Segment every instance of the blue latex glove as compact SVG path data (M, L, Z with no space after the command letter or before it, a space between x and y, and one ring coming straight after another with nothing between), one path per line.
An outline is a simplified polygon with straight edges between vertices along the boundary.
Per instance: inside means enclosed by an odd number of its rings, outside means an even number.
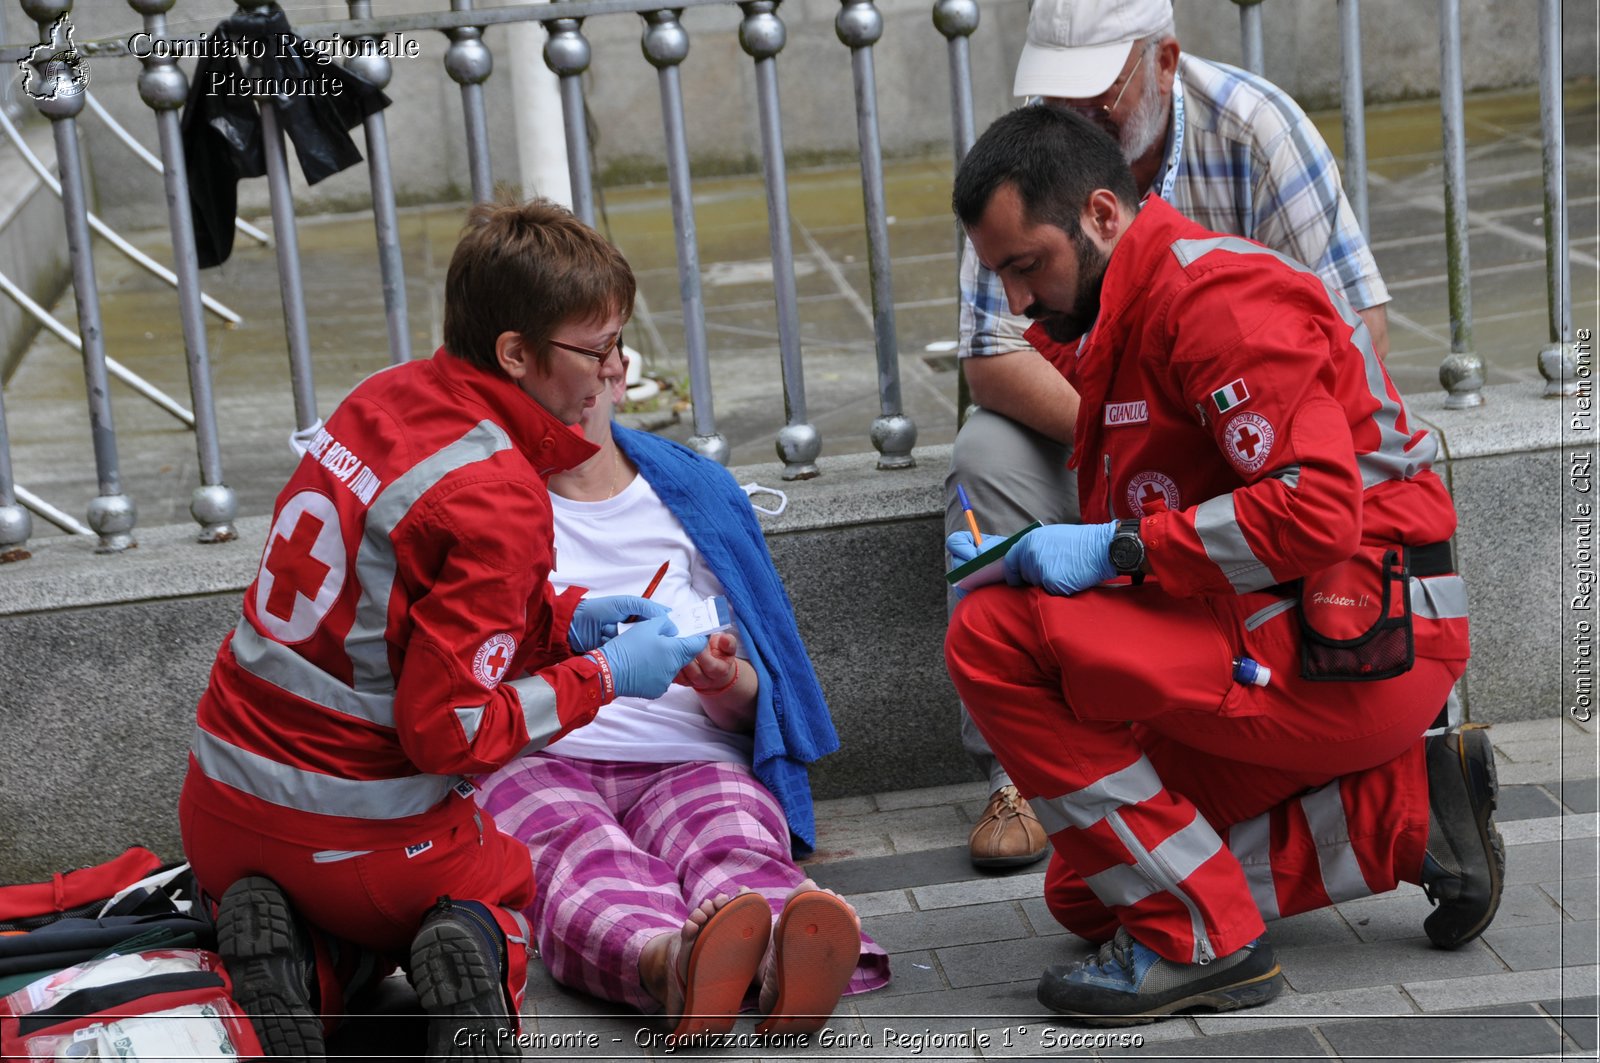
M668 611L665 607L651 600L637 596L616 595L582 599L575 611L568 633L569 644L575 653L583 653L596 648L617 636L617 624L636 616L650 618L665 615Z
M948 536L946 542L947 553L952 557L951 569L956 568L977 556L984 549L976 545L970 531L958 531ZM992 544L1005 537L984 533L985 543Z
M1005 555L1004 564L1007 580L1011 585L1032 584L1056 595L1070 595L1118 576L1108 557L1108 548L1115 531L1116 522L1088 525L1062 524L1047 525L1031 532Z
M665 693L676 675L708 646L708 636L675 637L676 627L667 616L658 616L631 627L605 644L602 651L610 667L615 695L656 699Z

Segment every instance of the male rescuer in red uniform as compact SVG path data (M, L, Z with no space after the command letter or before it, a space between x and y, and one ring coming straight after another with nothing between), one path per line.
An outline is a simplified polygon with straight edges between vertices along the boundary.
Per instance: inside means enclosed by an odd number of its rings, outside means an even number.
M1050 834L1055 853L1046 894L1058 920L1103 948L1081 964L1047 969L1038 988L1041 1003L1086 1022L1126 1024L1194 1008L1232 1009L1270 1001L1283 985L1262 921L1417 881L1438 905L1424 925L1434 943L1454 948L1482 932L1498 905L1504 859L1491 817L1496 794L1491 747L1481 729L1425 735L1468 658L1465 589L1449 562L1454 506L1431 466L1436 440L1412 427L1358 316L1307 269L1253 242L1203 230L1154 196L1140 204L1117 145L1083 117L1046 108L1025 108L998 119L961 163L953 203L982 264L1001 276L1012 311L1030 317L1034 342L1080 343L1069 378L1083 399L1074 439L1084 525L1047 525L1024 537L1005 557L1007 583L970 593L953 614L945 659L964 703ZM947 541L957 563L977 553L968 532Z
M431 1015L429 1054L435 1058L521 1057L513 1037L526 971L526 927L518 911L532 901L532 870L526 846L499 833L465 777L489 772L591 720L616 695L656 697L706 645L705 637L679 639L657 604L630 596L583 599L581 587L557 596L546 580L553 563L548 475L581 464L596 451L572 426L623 371L619 333L632 307L636 282L620 252L561 207L539 202L475 207L447 274L443 347L432 358L387 369L361 382L330 416L279 497L257 579L245 592L243 618L221 647L202 701L179 811L185 847L203 890L219 898L218 938L239 998L273 1053L322 1058L324 1016L342 1012L341 994L400 958ZM634 613L650 618L617 636L616 623Z

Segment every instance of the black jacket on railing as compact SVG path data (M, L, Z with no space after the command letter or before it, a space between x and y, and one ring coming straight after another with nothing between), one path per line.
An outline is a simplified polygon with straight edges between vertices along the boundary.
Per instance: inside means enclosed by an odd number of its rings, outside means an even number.
M285 13L274 3L224 19L211 34L212 52L234 51L249 58L253 68L248 78L234 55L206 55L198 60L181 121L193 221L200 267L219 265L232 254L238 180L266 174L258 100L274 106L278 123L292 142L307 182L312 184L363 160L348 131L391 102L377 86L308 49L292 32ZM272 81L275 86L257 94L256 78Z

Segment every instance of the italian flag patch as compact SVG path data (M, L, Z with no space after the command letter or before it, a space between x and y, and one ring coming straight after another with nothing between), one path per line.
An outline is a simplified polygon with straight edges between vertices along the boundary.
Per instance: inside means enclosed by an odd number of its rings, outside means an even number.
M1249 392L1242 378L1239 378L1212 393L1211 397L1219 413L1225 412L1247 400L1249 396Z

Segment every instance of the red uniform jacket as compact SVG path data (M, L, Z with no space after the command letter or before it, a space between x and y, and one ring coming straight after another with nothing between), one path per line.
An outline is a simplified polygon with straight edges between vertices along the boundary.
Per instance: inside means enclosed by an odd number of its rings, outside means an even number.
M1209 232L1152 195L1114 249L1105 274L1098 319L1070 358L1068 377L1082 398L1073 444L1084 522L1139 517L1150 569L1167 593L1179 596L1237 597L1318 572L1351 557L1361 545L1442 543L1454 533L1457 517L1444 485L1430 467L1439 447L1431 433L1409 427L1403 401L1374 354L1360 318L1309 269L1247 239ZM1418 655L1461 660L1468 656L1465 591L1458 575L1412 581ZM1028 333L1035 345L1054 346L1037 324Z
M279 496L257 579L245 592L243 619L222 645L199 709L188 780L220 813L264 834L314 845L396 847L428 839L471 817L476 806L464 775L490 771L590 720L604 699L594 663L571 655L566 634L582 589L557 597L546 580L552 565L552 519L545 478L585 461L596 449L505 378L440 351L432 359L395 366L364 381L336 408Z

